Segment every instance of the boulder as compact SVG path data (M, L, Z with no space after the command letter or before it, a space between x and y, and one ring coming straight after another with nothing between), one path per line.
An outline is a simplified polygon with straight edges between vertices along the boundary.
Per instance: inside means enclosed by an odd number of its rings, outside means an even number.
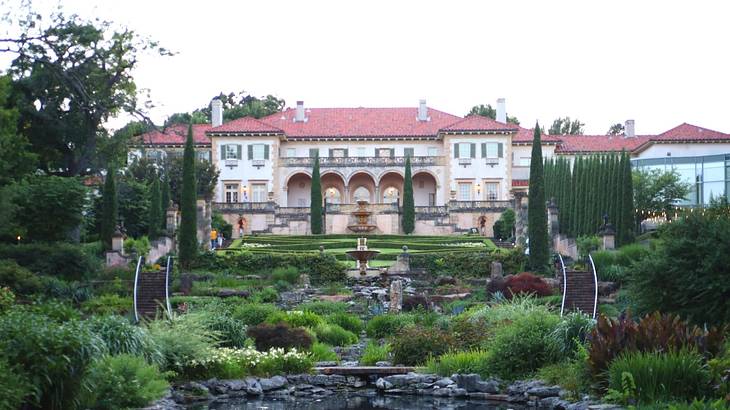
M558 397L560 394L560 390L561 390L559 386L536 386L528 389L525 393L529 396L535 396L540 398L553 397Z
M538 405L538 409L551 410L566 410L570 403L558 397L546 397L539 400Z
M451 377L456 383L459 388L463 388L470 392L477 391L477 383L481 381L481 377L477 374L456 374Z
M259 395L263 394L263 390L261 385L257 379L252 377L247 377L245 381L247 385L246 389L246 393L250 395Z
M380 390L388 390L393 388L393 384L383 378L379 378L376 382L376 388Z
M262 390L266 392L267 391L279 389L285 387L287 384L287 380L285 377L277 375L267 379L265 378L259 380L260 385Z
M245 290L231 289L221 289L217 292L217 296L223 298L235 297L248 298L250 294L249 293L249 292Z

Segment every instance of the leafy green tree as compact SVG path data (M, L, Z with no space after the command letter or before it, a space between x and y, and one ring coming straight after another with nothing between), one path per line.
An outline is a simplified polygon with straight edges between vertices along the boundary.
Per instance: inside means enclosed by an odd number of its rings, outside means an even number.
M195 175L197 196L206 200L212 200L220 172L212 162L205 160L195 159ZM165 161L163 171L169 182L170 188L170 192L172 200L177 203L181 197L182 192L183 170L184 159L179 156L168 156Z
M319 156L315 155L312 175L310 197L310 225L312 234L322 234L322 204L323 198L322 198Z
M193 141L192 123L190 124L185 146L183 160L181 203L180 207L181 213L181 220L178 244L181 268L188 269L197 256L198 249L197 228L196 179L195 181L195 155Z
M650 218L656 215L664 214L669 217L677 202L686 198L690 191L690 184L683 182L679 174L675 170L667 171L663 171L656 169L650 170L637 170L632 173L632 181L636 214L635 221L637 229L643 220Z
M548 129L548 134L553 135L582 135L584 132L584 124L577 119L571 120L571 117L561 117L554 120L552 126Z
M36 169L37 163L37 155L30 151L30 144L25 136L18 132L19 114L17 108L11 106L11 100L10 96L11 88L11 81L10 76L0 76L0 186L6 185L32 173Z
M17 21L5 21L20 33L17 37L0 39L0 49L17 56L12 62L10 72L14 79L14 97L20 112L20 128L30 141L33 152L39 156L39 167L47 173L69 176L94 174L99 141L107 133L102 126L109 118L123 111L138 115L144 115L137 102L137 89L132 75L141 55L148 52L169 55L169 51L127 29L115 29L110 22L86 21L75 15L68 16L59 11L47 19L31 11L28 16Z
M538 124L536 124L532 145L532 149L529 182L528 203L528 219L529 241L529 264L532 270L541 271L545 269L549 262L549 248L547 226L547 212L546 205L542 154L540 128Z
M148 234L151 240L159 237L162 221L161 191L159 178L153 179L150 189L150 202L148 226Z
M403 217L402 224L404 233L409 234L413 232L415 227L415 210L413 192L413 187L410 156L406 158L405 170L403 194Z
M102 210L100 224L100 236L103 244L106 250L112 250L112 238L118 222L118 207L116 183L116 170L110 167L107 172L102 194Z
M611 125L606 135L613 136L620 136L624 135L625 131L624 126L622 123L617 123L612 125Z
M472 107L470 111L467 115L479 115L496 120L496 109L489 104L485 105L481 104ZM520 124L519 120L516 117L507 115L507 123L518 125Z
M210 102L214 99L219 99L223 104L223 121L229 121L244 117L260 118L283 110L285 105L285 101L272 95L268 95L260 97L253 96L243 91L239 92L221 93L210 100L206 106L197 109L191 113L176 113L170 116L165 123L166 126L171 124L180 123L190 123L199 124L210 123L212 107Z
M148 184L138 182L132 179L126 178L119 178L117 182L119 219L126 234L134 238L139 238L148 234L149 230L148 224L149 220L148 216L150 211L150 188Z

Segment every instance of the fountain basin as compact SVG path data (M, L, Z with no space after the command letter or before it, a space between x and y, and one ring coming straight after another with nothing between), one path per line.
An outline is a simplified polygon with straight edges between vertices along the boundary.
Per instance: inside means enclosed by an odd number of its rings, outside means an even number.
M358 224L356 225L348 225L348 229L353 232L358 233L367 233L372 231L376 229L377 227L376 225L366 224Z

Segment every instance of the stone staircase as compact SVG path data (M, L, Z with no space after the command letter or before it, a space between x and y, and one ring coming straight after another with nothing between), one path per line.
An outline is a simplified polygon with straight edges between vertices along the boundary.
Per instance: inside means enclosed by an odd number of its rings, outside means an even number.
M136 310L137 320L143 317L148 318L155 318L159 313L164 313L167 308L168 294L166 267L162 267L159 271L151 271L139 272L136 282ZM169 259L167 263L172 263Z
M493 244L499 248L510 249L514 248L514 244L512 242L506 241L501 241L494 239L492 239Z
M573 311L580 311L592 317L595 310L595 291L596 291L593 273L589 271L566 271L566 284L565 291L564 312Z

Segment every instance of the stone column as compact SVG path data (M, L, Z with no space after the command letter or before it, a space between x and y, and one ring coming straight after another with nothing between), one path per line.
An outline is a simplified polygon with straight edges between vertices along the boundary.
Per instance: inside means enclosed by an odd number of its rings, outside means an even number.
M206 250L210 250L210 244L211 222L212 216L210 203L203 199L199 199L196 201L197 209L197 237L199 245Z
M523 192L515 192L514 204L516 216L515 233L516 243L524 247L526 243L527 211L528 207L527 200L527 194Z
M599 230L599 234L602 238L602 250L611 250L615 249L615 235L616 233L613 225L608 222L608 216L604 214L604 223Z
M402 280L394 280L390 286L390 298L389 313L399 313L402 309L402 303L403 297L402 293L403 291L402 284Z
M178 209L177 207L171 200L166 212L166 231L168 236L174 237L177 230L178 224Z
M559 209L556 203L554 198L551 198L547 206L549 227L549 233L551 238L557 236L559 233Z

